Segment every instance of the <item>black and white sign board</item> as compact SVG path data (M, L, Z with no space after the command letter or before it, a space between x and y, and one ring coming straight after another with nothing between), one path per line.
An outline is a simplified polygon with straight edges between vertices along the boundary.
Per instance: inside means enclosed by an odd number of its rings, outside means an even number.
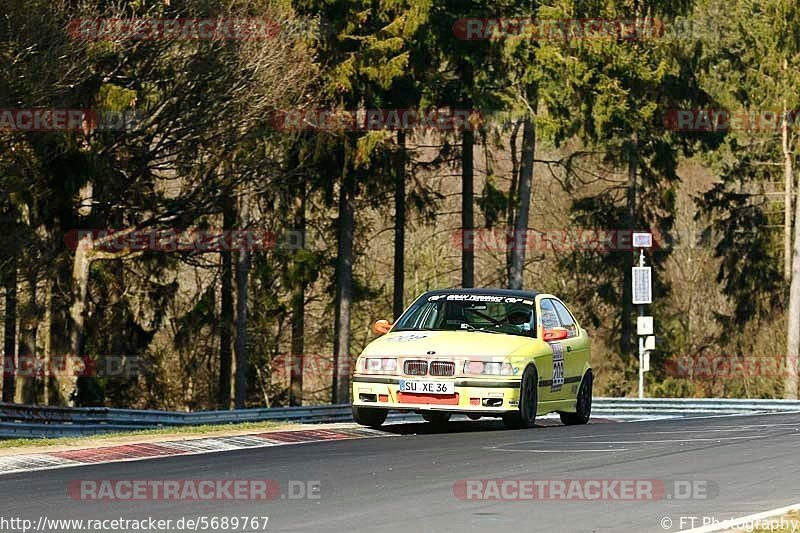
M651 267L632 267L633 304L652 304L652 298Z
M653 316L638 316L637 319L637 334L641 336L652 335L654 331Z
M634 232L632 235L632 244L634 248L652 248L653 243L652 234L650 233L644 233Z

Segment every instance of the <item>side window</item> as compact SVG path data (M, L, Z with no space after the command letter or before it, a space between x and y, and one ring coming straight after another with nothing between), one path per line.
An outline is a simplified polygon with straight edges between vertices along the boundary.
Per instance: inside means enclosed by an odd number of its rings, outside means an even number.
M541 313L541 321L543 329L549 329L561 326L555 309L551 300L547 299L543 299L540 303Z
M576 337L578 334L577 326L572 316L563 304L556 300L551 300L560 321L561 326L567 329L570 337Z

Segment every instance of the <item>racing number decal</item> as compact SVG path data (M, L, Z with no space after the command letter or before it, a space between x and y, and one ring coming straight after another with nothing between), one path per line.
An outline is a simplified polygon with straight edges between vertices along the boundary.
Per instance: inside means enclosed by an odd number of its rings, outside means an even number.
M550 343L553 354L553 377L552 381L551 392L556 392L560 391L564 383L564 365L563 346L559 343Z

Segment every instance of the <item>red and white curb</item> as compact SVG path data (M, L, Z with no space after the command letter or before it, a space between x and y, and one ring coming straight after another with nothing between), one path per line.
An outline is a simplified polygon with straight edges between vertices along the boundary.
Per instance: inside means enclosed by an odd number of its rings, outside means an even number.
M154 458L184 455L194 455L224 451L298 444L327 441L394 436L393 434L366 428L333 428L331 429L318 429L277 431L235 436L224 436L110 446L95 448L17 455L0 457L0 475L23 472L45 470L95 464L142 460Z

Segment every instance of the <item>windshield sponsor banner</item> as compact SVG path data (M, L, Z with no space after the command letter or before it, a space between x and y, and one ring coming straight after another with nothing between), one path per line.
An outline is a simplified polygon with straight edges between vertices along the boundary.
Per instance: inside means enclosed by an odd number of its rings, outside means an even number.
M473 302L506 303L524 303L532 306L533 300L518 297L491 295L485 295L469 293L464 294L445 294L433 295L428 298L428 301L437 301L441 300L446 301Z

